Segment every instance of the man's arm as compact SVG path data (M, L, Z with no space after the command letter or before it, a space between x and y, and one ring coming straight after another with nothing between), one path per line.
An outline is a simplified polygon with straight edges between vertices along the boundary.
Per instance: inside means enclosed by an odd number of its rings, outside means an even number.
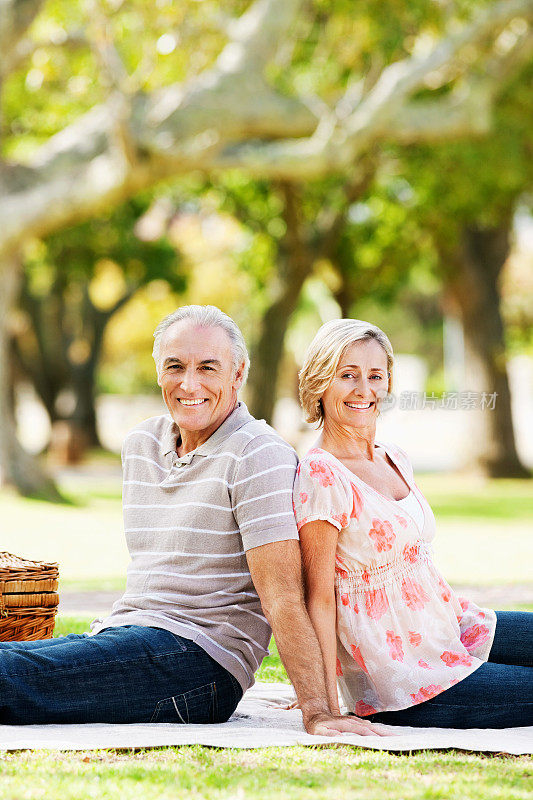
M331 712L328 704L323 659L318 641L305 607L303 589L300 548L297 540L286 540L256 547L247 551L247 558L252 578L260 599L264 613L271 626L282 661L296 692L306 732L317 735L336 735L340 732L353 733L361 735L384 735L379 726L355 717L342 717Z

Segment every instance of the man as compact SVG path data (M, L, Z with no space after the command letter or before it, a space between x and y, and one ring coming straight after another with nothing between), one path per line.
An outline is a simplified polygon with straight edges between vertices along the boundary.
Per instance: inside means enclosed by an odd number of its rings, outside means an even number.
M125 532L131 557L125 593L105 620L94 621L92 633L45 641L0 644L0 723L90 722L220 722L229 719L265 654L272 627L282 660L295 687L307 732L330 735L343 730L368 735L380 730L366 721L332 716L327 703L322 658L303 600L299 545L290 498L297 460L294 451L263 421L255 420L236 396L246 377L249 363L243 336L233 321L214 306L186 306L163 320L155 331L154 356L162 394L170 415L148 419L127 435L123 450Z

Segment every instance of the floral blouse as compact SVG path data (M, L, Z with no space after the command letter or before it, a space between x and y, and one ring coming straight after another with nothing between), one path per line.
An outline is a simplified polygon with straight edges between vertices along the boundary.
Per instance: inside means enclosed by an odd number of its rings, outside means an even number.
M399 710L428 700L466 677L487 660L495 632L496 618L494 611L480 608L468 600L457 597L433 563L431 542L435 534L435 520L429 505L416 485L408 455L398 447L381 444L420 503L424 514L424 523L422 531L395 500L386 497L360 479L331 454L319 448L311 449L299 464L294 489L294 506L298 529L312 520L327 520L339 530L335 569L335 589L337 605L337 679L344 703L360 717L381 711Z

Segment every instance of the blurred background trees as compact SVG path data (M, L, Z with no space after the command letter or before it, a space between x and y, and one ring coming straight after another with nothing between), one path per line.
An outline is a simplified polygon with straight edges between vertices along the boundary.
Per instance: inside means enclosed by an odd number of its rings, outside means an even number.
M153 240L149 230L136 232L136 224L148 208L149 200L138 196L104 217L96 217L76 226L64 229L27 248L19 306L24 315L19 317L19 334L13 339L16 362L24 378L30 382L48 413L56 445L62 444L67 460L76 461L88 447L101 447L96 422L96 371L101 359L103 341L108 322L140 289L154 281L165 281L174 292L183 291L185 283L175 248L164 238Z
M79 458L85 447L99 445L94 399L97 391L144 391L150 383L151 332L158 319L182 302L215 302L241 323L251 349L252 367L247 397L253 414L271 420L279 394L294 393L298 357L289 340L310 338L317 325L332 315L369 316L389 332L397 350L425 356L434 388L498 392L496 411L477 415L469 463L494 476L527 475L516 453L506 361L516 342L531 353L530 313L502 277L512 249L516 214L529 208L531 195L533 0L435 2L422 0L400 6L392 0L361 4L348 0L259 0L157 2L6 0L1 12L0 284L0 456L4 478L26 493L54 494L53 485L38 461L28 456L14 434L15 383L30 380L58 433L66 436L65 458ZM468 368L457 387L443 379L443 328L454 324L463 330ZM502 285L508 294L502 315Z

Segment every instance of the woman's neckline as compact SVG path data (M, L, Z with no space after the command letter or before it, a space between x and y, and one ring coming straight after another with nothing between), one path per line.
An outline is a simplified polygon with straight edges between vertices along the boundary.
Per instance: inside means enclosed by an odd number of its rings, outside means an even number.
M382 447L386 454L394 464L398 470L402 478L410 490L405 497L397 499L385 495L362 479L351 470L338 458L330 452L320 447L313 447L312 450L319 450L334 459L343 469L369 489L382 497L394 503L402 501L408 498L413 492L412 486L405 476L403 471L394 458L393 458L384 444L380 442L375 442L375 447Z
M411 489L409 489L409 491L407 495L403 498L398 499L392 498L394 502L399 503L400 503L409 499L413 496L413 493Z

